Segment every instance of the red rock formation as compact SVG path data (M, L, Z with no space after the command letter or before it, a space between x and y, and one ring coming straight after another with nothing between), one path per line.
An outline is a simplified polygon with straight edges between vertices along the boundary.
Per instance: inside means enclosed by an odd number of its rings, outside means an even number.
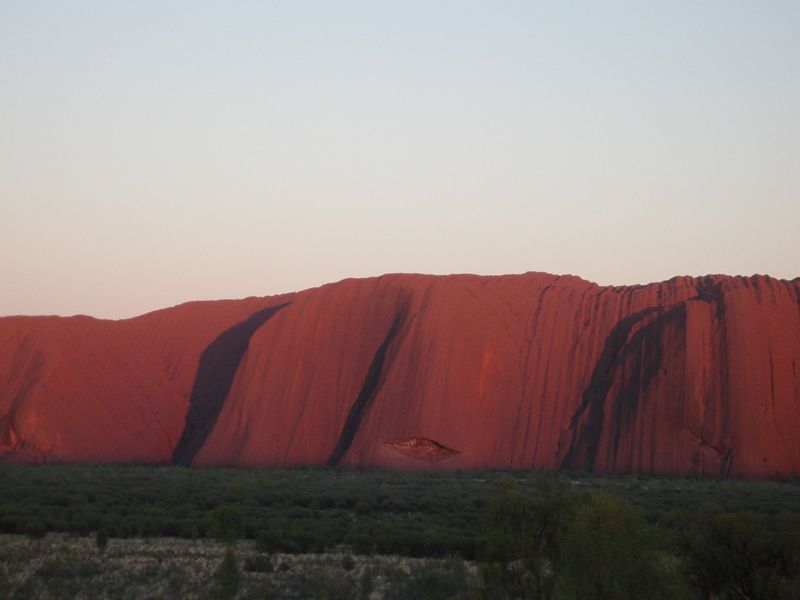
M684 277L645 286L601 287L575 277L529 274L501 277L396 275L342 282L284 297L188 304L123 321L100 321L84 317L0 318L0 452L5 461L132 461L279 466L305 464L399 468L566 467L616 473L705 474L716 476L780 477L800 473L800 279L782 282L768 277Z
M196 302L123 321L103 321L83 316L66 318L50 317L9 317L0 319L0 460L34 462L48 461L61 462L168 462L183 428L199 355L221 331L261 308L275 303L276 299L248 299L238 301Z

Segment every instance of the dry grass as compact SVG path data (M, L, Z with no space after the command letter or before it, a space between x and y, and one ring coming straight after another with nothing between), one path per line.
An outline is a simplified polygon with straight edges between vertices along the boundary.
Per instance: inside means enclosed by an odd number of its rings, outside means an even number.
M215 598L215 572L224 557L225 545L211 540L188 540L168 538L146 539L111 539L104 552L99 552L93 537L75 537L62 534L49 534L40 540L14 535L0 535L0 598L156 599L179 598ZM269 557L271 570L252 542L238 542L237 551L243 570L239 598L361 598L373 600L398 597L392 588L398 582L408 582L414 573L442 562L392 556L353 556L351 561L347 552L297 555L277 554ZM261 556L261 572L248 570L245 563Z

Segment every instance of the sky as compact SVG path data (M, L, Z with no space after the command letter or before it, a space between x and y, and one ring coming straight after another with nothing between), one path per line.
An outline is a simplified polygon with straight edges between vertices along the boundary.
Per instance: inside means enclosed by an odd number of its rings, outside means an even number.
M0 1L0 314L79 314L118 319L190 300L259 296L303 289L346 278L395 272L504 274L534 271L577 275L604 285L645 283L682 275L762 273L788 279L800 274L800 2L654 2L286 1Z

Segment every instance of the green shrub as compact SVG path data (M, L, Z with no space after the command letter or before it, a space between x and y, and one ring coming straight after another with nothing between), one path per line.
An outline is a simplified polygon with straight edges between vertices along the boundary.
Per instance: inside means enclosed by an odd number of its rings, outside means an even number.
M29 522L25 528L27 535L36 540L44 538L47 532L47 528L43 522L38 520L34 520L36 521Z
M211 511L212 531L215 537L228 544L232 544L244 535L244 520L241 510L235 507L227 506L218 506Z
M277 527L274 527L259 531L256 536L256 547L260 553L272 553L280 551L283 540L283 532L281 528Z
M689 580L699 594L705 597L734 598L779 598L800 597L800 514L786 514L776 518L770 518L750 512L729 513L707 508L704 512L686 512L678 516L679 544L686 559L685 564Z
M260 555L253 556L246 559L244 565L244 569L246 572L269 573L273 573L273 565L270 556L266 554L258 554Z
M424 600L451 600L467 598L476 593L475 585L468 574L463 561L446 561L438 563L429 562L411 569L410 575L400 570L393 570L388 572L389 581L386 600L403 600L409 598Z
M347 554L342 558L342 562L341 564L343 569L347 571L352 571L355 567L355 561L351 555Z
M350 532L345 538L345 543L349 544L354 553L360 555L370 555L373 553L374 545L373 538L369 534L362 532Z
M502 477L496 482L494 492L486 502L483 521L483 559L489 564L483 568L484 585L490 595L518 597L531 593L537 598L550 598L556 583L558 571L560 535L573 516L580 499L568 482L555 476L544 475L537 478L532 490L521 491L512 477Z
M186 597L189 581L184 571L176 566L174 566L169 569L167 576L167 592L169 598L181 599Z
M352 600L356 595L355 584L348 578L337 578L329 575L325 575L311 583L314 589L314 597L320 600Z
M223 560L217 569L214 576L215 583L214 588L214 593L215 597L227 600L233 598L238 594L241 583L241 571L239 565L239 561L234 549L229 546L226 550Z
M284 553L289 554L300 554L303 552L303 548L297 543L293 541L286 540L281 543L280 551Z
M629 504L609 494L602 494L593 497L581 506L567 528L560 545L558 586L561 597L587 600L612 598L618 600L659 599L673 599L687 596L676 569L672 569L661 548L666 545L656 528L646 523Z
M101 553L105 551L108 543L109 537L107 530L103 529L98 529L96 533L96 537L95 539L97 548Z

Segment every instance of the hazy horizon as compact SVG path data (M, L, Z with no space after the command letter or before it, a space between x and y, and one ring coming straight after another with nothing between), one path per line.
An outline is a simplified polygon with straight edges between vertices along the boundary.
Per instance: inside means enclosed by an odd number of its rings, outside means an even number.
M34 3L0 2L0 272L4 283L0 314L83 314L111 318L129 317L192 300L260 296L296 291L347 278L402 272L500 274L533 271L575 275L602 285L644 284L683 275L762 273L787 280L800 276L800 36L800 3L706 2L648 6L633 2L563 6L488 3L142 2Z

